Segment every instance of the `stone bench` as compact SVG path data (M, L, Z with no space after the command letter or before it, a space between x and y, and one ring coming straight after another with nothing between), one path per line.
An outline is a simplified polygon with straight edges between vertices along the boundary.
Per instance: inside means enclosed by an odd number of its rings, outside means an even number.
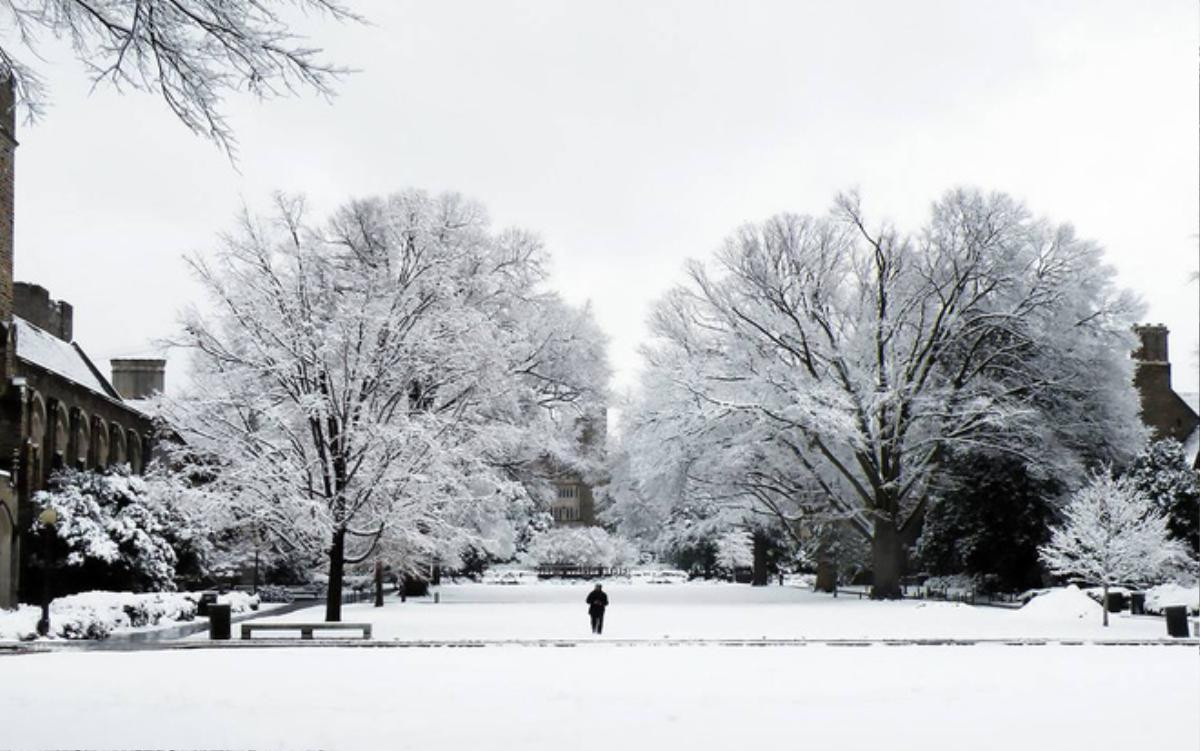
M324 622L314 623L276 623L241 623L241 639L245 640L250 639L254 631L299 631L302 639L312 640L314 631L337 630L361 630L363 639L371 639L372 627L369 623Z

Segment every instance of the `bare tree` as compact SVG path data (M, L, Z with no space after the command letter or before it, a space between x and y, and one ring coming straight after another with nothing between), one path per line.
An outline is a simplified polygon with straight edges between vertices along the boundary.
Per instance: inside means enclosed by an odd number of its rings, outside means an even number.
M931 219L920 232L907 235L888 225L871 227L854 195L840 197L828 218L785 215L737 231L718 253L714 270L697 262L688 266L689 283L670 292L653 313L654 344L646 350L651 410L640 417L650 454L643 459L644 476L676 471L681 462L704 471L723 466L738 499L781 516L820 513L839 516L871 542L875 597L897 597L905 546L914 540L931 490L947 453L987 447L1067 476L1081 476L1088 461L1130 458L1142 442L1128 354L1137 302L1115 288L1098 246L1076 237L1070 227L1038 219L1010 197L958 189L934 205ZM683 446L673 458L653 446Z
M190 130L212 140L231 154L236 139L220 108L226 94L243 89L259 97L271 97L309 89L329 95L333 80L346 71L319 59L320 50L309 46L293 32L284 16L294 12L319 13L338 21L362 20L337 0L0 0L0 16L7 28L0 47L0 76L11 76L18 103L32 120L42 115L48 98L43 80L19 49L35 57L39 34L68 39L77 58L86 66L94 83L157 93Z
M339 620L344 567L381 555L398 564L430 560L458 546L486 546L524 489L512 470L568 443L574 421L556 416L589 413L601 399L608 370L602 344L587 312L576 314L553 294L542 291L544 253L536 239L524 232L489 233L482 208L453 194L434 197L411 191L348 205L324 226L306 224L301 201L282 200L274 222L246 219L211 262L195 261L196 271L212 302L211 314L189 313L180 343L195 352L192 384L181 397L167 400L167 418L188 442L184 454L201 456L244 520L263 528L286 549L323 554L329 562L328 620Z

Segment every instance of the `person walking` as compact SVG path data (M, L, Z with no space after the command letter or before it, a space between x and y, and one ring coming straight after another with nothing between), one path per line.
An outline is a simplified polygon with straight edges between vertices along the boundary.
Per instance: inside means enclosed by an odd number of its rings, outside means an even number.
M592 592L588 594L586 601L589 607L589 615L591 620L592 634L601 635L603 627L604 613L609 601L606 593L603 592L601 584L596 584Z

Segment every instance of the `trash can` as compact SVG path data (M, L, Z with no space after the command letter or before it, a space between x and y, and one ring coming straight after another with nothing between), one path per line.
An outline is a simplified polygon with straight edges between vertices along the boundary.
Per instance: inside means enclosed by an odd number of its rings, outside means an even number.
M218 596L216 593L210 592L206 592L201 594L199 602L197 604L197 615L202 616L207 616L209 607L217 602Z
M1163 609L1169 636L1179 638L1187 638L1189 634L1187 618L1187 610L1186 606L1170 606Z
M209 628L210 640L229 640L231 636L231 606L227 604L221 604L213 603L208 606Z
M1131 615L1144 615L1145 613L1144 605L1146 596L1144 592L1134 592L1130 594L1130 611Z

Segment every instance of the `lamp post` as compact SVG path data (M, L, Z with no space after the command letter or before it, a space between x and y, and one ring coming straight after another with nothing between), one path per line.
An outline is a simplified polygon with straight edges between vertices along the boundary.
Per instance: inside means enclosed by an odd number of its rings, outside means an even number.
M49 609L51 598L51 575L52 563L51 559L54 533L54 527L58 520L57 512L51 507L47 507L38 515L38 520L42 528L43 544L42 562L43 574L42 613L37 625L37 631L40 636L45 637L50 633L50 618Z

